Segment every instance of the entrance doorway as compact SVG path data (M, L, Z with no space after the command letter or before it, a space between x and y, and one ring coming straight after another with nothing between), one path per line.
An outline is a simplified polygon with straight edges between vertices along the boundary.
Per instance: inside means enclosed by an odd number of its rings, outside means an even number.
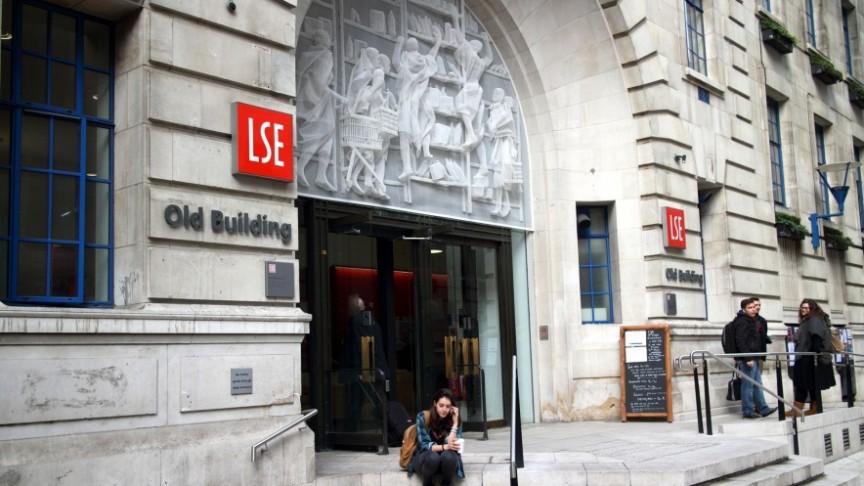
M374 215L357 207L352 215L336 210L332 203L304 201L301 219L301 301L314 318L303 354L304 396L309 397L308 406L320 409L315 436L321 449L346 445L377 447L384 441L381 403L392 399L403 405L411 418L422 409L427 409L437 388L450 387L464 419L466 430L482 430L487 426L503 425L506 414L503 390L509 378L503 358L512 354L513 340L512 286L501 282L510 258L502 258L510 244L492 239L466 238L466 230L428 224L424 228L410 218L406 221L377 210Z

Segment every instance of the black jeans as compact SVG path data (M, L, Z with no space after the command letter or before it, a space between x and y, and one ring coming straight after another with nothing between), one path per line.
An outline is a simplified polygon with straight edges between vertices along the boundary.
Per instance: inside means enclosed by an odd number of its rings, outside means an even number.
M458 461L458 453L451 451L444 451L440 453L431 451L424 451L417 456L414 460L414 470L421 476L424 486L431 486L434 484L432 480L434 476L437 472L441 472L441 486L447 486L451 485L457 469Z

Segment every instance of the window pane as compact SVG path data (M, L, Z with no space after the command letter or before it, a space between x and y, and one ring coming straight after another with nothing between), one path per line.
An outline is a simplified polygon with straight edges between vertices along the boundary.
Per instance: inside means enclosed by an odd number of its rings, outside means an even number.
M46 279L47 245L35 243L20 243L18 255L17 293L20 296L46 296Z
M22 47L26 50L42 54L47 54L47 11L28 5L23 5L23 10Z
M84 111L86 115L93 116L105 119L110 119L109 109L110 105L109 92L109 79L108 75L101 73L87 70L85 73L83 101L84 103Z
M591 292L592 290L590 278L590 269L586 267L580 267L580 291L584 293L587 292Z
M5 165L11 165L11 113L7 110L0 110L0 166Z
M578 255L579 261L581 265L586 265L590 263L588 250L589 246L589 240L585 239L579 239L578 244Z
M54 138L53 163L52 168L55 170L75 172L80 172L80 166L79 160L80 152L80 122L74 121L55 119L54 124Z
M105 249L85 248L85 260L84 277L85 281L84 298L88 301L108 301L108 277L109 251Z
M0 298L8 297L8 288L7 284L8 280L8 242L4 241L0 241Z
M8 237L9 235L10 214L9 210L10 178L10 171L7 169L0 169L0 237Z
M594 294L594 317L596 321L606 321L611 319L611 308L608 294Z
M592 264L606 264L607 260L606 243L606 239L594 239L590 240L591 244L591 260L590 260Z
M51 93L51 104L58 108L64 108L74 110L76 103L75 97L76 93L76 85L75 70L74 66L67 64L53 61L52 66Z
M48 118L23 115L21 128L22 134L21 158L20 162L23 167L43 168L47 169L49 165L48 149L49 145L49 122Z
M110 31L107 25L85 20L84 27L84 63L87 65L101 68L108 69L110 65Z
M0 97L5 100L11 99L11 56L8 50L3 49L0 52Z
M52 249L51 278L51 296L58 297L73 297L77 296L77 280L78 268L77 247L73 245L53 245Z
M590 294L583 294L581 297L582 321L593 321L593 315L592 311L593 305L592 298Z
M47 238L48 204L48 178L46 174L23 171L21 175L19 205L19 236L26 238Z
M95 177L107 180L110 176L109 164L110 160L110 130L106 128L91 126L87 126L87 139L86 146L87 150L86 171L88 177Z
M92 244L107 245L109 241L110 199L110 186L106 183L88 181L86 184L86 218L85 222L86 230L86 244Z
M591 225L590 230L592 234L605 234L608 232L606 224L606 213L605 208L599 207L601 208L591 208L589 211L589 216L591 219Z
M53 179L52 222L52 238L62 240L73 240L78 238L78 219L79 215L78 206L78 187L79 177L56 175Z
M75 56L75 19L71 17L57 13L52 13L52 29L51 33L52 41L52 57L70 60L74 60Z
M604 265L603 267L592 268L592 292L609 292L608 269Z
M1 2L2 6L2 29L2 33L11 35L12 31L12 14L13 16L12 7L12 1L6 1L5 3ZM3 45L10 45L12 40L11 38L3 41Z
M45 60L31 56L22 55L21 92L21 97L23 101L43 104L47 103L47 64Z

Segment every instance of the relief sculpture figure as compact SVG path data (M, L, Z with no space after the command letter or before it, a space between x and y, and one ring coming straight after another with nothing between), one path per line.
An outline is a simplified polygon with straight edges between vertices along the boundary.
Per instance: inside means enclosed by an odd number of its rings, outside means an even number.
M454 56L460 67L463 84L454 101L455 112L460 118L462 122L464 133L462 148L466 153L477 149L479 166L478 177L483 177L487 174L485 146L482 142L483 134L483 89L480 84L480 80L486 70L494 60L487 33L482 34L483 42L476 40L467 40L463 29L456 27L454 31L457 45ZM482 49L485 56L479 57Z
M297 113L299 121L298 136L299 134L298 182L305 187L309 185L305 175L305 169L313 157L317 155L318 170L315 180L316 185L329 192L336 192L336 187L328 175L328 169L335 166L334 154L336 118L335 104L345 99L329 87L334 78L333 69L334 63L330 35L325 29L319 29L313 32L313 44L300 57L297 62L298 78L297 101L298 99Z
M403 167L399 180L404 182L415 173L413 160L422 157L427 164L432 157L429 147L433 128L435 123L435 114L427 99L429 79L437 72L437 53L442 41L441 29L434 27L435 44L426 56L419 52L417 39L412 37L406 40L400 36L397 40L392 62L398 76L399 89L398 104L398 129L400 141L400 151Z
M513 113L513 99L505 96L504 90L497 88L493 92L493 100L489 108L489 114L487 123L493 142L492 150L489 162L489 168L492 173L491 187L493 192L494 209L489 213L496 217L506 217L511 210L509 195L514 165L517 155L515 139L516 134Z

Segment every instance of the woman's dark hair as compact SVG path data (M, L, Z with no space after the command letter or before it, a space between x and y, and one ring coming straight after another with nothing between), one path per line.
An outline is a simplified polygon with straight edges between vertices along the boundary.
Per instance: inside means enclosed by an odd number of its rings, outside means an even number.
M822 308L817 304L815 300L808 298L804 298L799 305L799 320L801 316L800 311L800 305L807 304L810 310L810 316L818 317L826 321L826 325L829 321L829 318Z
M453 420L451 415L449 415L443 419L439 417L435 406L441 398L447 398L453 405L453 399L451 390L447 388L441 388L435 393L430 409L430 419L427 427L433 439L435 439L446 436L453 424Z

